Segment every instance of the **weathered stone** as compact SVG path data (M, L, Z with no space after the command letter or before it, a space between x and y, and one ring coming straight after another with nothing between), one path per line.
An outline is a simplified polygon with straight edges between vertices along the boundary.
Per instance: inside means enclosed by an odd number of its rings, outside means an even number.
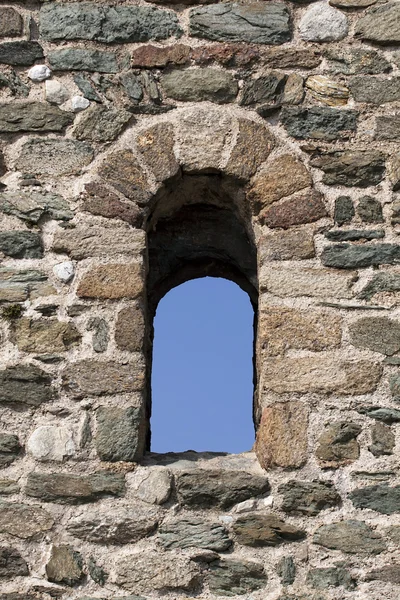
M260 345L260 352L273 356L283 354L289 349L307 349L313 351L319 351L336 347L341 343L341 318L323 312L300 310L285 307L267 306L262 305L259 312L257 341Z
M10 495L19 493L20 489L19 485L15 480L0 478L0 495Z
M70 208L68 202L58 195L50 193L33 191L29 193L21 192L5 192L0 194L0 211L6 214L16 216L22 220L35 225L43 216L47 216L52 219L66 221L72 219L74 215Z
M261 222L271 228L281 228L286 229L294 225L299 225L314 222L328 215L323 200L322 194L312 189L305 192L301 192L268 207L260 213L260 218Z
M292 228L288 230L275 231L264 234L260 240L258 249L261 262L304 259L312 258L315 256L314 237L314 227L301 227L299 228Z
M212 62L215 62L224 66L229 66L242 67L250 65L260 58L260 52L257 46L249 44L235 44L226 43L222 44L212 44L205 46L198 46L190 49L190 58L197 64L202 65L206 65Z
M341 421L328 426L319 438L316 453L317 458L320 464L324 468L336 468L343 465L349 464L354 461L359 457L359 445L356 439L361 432L361 426L355 423Z
M400 402L400 374L396 374L391 376L389 380L390 390L394 401L396 402Z
M370 8L358 21L356 27L355 35L362 39L385 45L388 44L396 44L400 42L400 31L398 25L400 17L400 7L397 2L389 2L384 5Z
M190 14L190 35L215 41L259 43L257 44L281 44L289 40L291 35L290 12L282 2L271 2L267 4L252 3L243 5L236 3L230 2L223 5L217 4L191 9Z
M29 298L30 295L42 296L49 295L46 291L50 287L47 282L47 277L41 272L33 270L22 270L7 268L0 268L0 302L22 302Z
M298 514L303 514L307 516L316 516L320 511L340 505L341 500L340 496L331 482L319 481L306 482L306 481L291 480L280 486L277 491L283 495L282 510L289 513Z
M326 2L317 2L307 9L299 24L299 30L301 38L306 41L325 42L339 41L346 37L348 33L348 22L346 16L339 11L331 7Z
M296 73L291 73L288 77L285 85L284 92L282 98L282 104L296 105L301 103L304 97L304 80L302 76Z
M140 256L145 248L145 235L143 231L138 229L133 230L126 225L118 224L114 226L102 227L95 224L89 226L82 224L72 229L58 230L54 237L52 250L63 254L67 254L74 260L80 260L95 257L109 257L123 254L133 256ZM115 277L118 277L118 273L133 276L136 267L128 264L129 272L124 273L124 269L127 265L116 265L112 264L110 268L100 269L104 273L106 277L115 271ZM138 275L138 269L136 269L136 278ZM124 286L128 282L121 282ZM105 287L108 281L104 281Z
M23 31L23 21L21 15L14 8L8 7L1 7L0 12L0 37L15 37L21 35Z
M104 586L107 581L109 576L107 572L100 566L96 562L93 557L89 557L87 564L89 574L92 580L100 586Z
M295 580L296 570L296 566L292 556L284 556L278 563L276 569L281 581L282 585L292 585Z
M108 346L109 340L109 328L108 324L106 320L99 317L95 317L90 319L87 325L87 331L93 331L92 338L92 342L93 350L98 353L106 352Z
M143 291L143 269L141 263L134 263L110 263L96 266L85 273L80 281L77 291L77 295L82 298L99 298L108 299L137 298Z
M109 154L99 171L104 180L112 185L128 198L141 204L146 204L151 195L147 178L132 151L128 150L121 150Z
M28 565L19 552L14 548L1 546L0 549L0 580L14 579L14 577L25 576L29 574Z
M127 590L135 593L152 592L159 590L191 590L198 582L199 576L199 568L185 556L180 553L172 551L165 553L154 550L144 552L141 550L123 555L116 558L114 582Z
M201 69L188 69L181 71L176 70L162 76L161 83L167 97L182 101L209 101L221 104L234 101L238 91L238 85L231 74L220 69L206 68Z
M84 575L82 569L83 563L81 555L70 547L65 545L57 546L52 545L51 555L46 567L46 575L48 580L55 583L72 586L80 582Z
M74 73L73 78L74 82L85 98L90 101L101 102L101 98L97 93L94 86L89 77L83 74L79 73Z
M295 401L283 403L277 403L271 406L264 408L260 424L258 428L255 451L261 466L267 470L272 467L299 468L306 462L308 445L307 437L308 419L308 410L303 403Z
M23 145L16 163L16 168L22 171L51 176L77 174L93 160L94 154L93 149L85 142L68 139L59 139L33 138L27 140Z
M376 199L370 196L363 196L358 203L357 209L357 213L361 220L366 223L380 223L384 222L382 211L382 206L380 202Z
M355 394L364 394L374 391L382 374L382 365L364 360L354 362L328 357L313 356L311 357L287 358L272 358L265 360L262 366L262 379L263 389L279 393L286 393L290 392L305 393L316 392L320 393ZM283 371L287 375L282 379Z
M121 393L127 393L140 390L143 386L144 373L140 363L121 364L117 362L110 361L106 362L99 362L88 359L69 364L63 371L63 387L73 398L81 398L87 396L96 396L109 395Z
M8 368L0 371L0 403L23 404L30 406L37 406L52 399L53 395L51 387L51 378L48 374L37 367L32 365L21 365Z
M400 100L400 77L394 77L386 79L366 76L359 76L349 79L349 87L351 94L356 102L364 102L379 105L386 103L394 102Z
M262 564L243 560L243 561L227 559L215 561L211 563L208 576L208 581L211 592L217 595L230 596L242 595L264 587L267 583L268 579Z
M310 91L310 95L320 102L329 106L335 106L346 105L349 97L349 91L347 87L332 79L326 76L320 75L315 75L310 77L306 81L306 86Z
M283 264L276 266L269 264L261 269L260 276L260 287L262 291L268 291L276 296L283 297L287 296L291 297L302 296L317 297L351 298L352 294L351 287L355 280L354 274L331 270L305 267L297 267L295 273L292 267L287 267Z
M367 449L376 457L393 454L393 450L395 445L395 436L390 427L381 423L376 423L371 430L371 444Z
M380 485L370 486L353 490L348 496L356 508L373 510L383 514L389 515L400 511L400 486L389 487L386 483Z
M237 541L241 544L254 547L273 546L286 542L301 540L306 537L306 532L292 525L286 523L275 515L271 513L267 514L250 514L241 516L234 522L233 529Z
M75 445L72 437L72 433L65 427L46 426L41 426L35 430L28 440L27 445L27 450L36 460L45 461L57 461L61 462L66 458L75 454Z
M400 421L400 410L387 407L373 407L362 407L358 410L361 414L365 414L369 417L389 424Z
M33 497L40 498L42 501L72 504L96 501L100 498L106 496L123 496L125 489L125 483L123 474L116 474L105 471L100 471L89 475L78 475L66 473L45 473L33 472L29 473L25 489L26 495Z
M139 226L142 220L140 211L136 205L131 203L122 201L117 195L110 191L105 187L96 183L90 183L85 186L87 194L82 209L95 215L99 215L108 218L116 218L126 222L135 227Z
M281 110L281 121L290 135L298 139L304 139L308 138L315 139L333 140L345 137L349 137L356 129L357 123L358 112L354 110L341 110L333 108L323 107L288 107Z
M36 536L51 529L54 523L53 517L45 510L37 506L18 503L4 502L0 502L0 532L23 539L28 539Z
M384 317L366 317L354 322L350 324L349 329L351 342L354 346L367 349L391 356L400 350L400 323L391 319Z
M396 264L400 262L400 249L398 245L394 244L376 244L368 246L366 245L359 246L346 244L338 244L338 245L326 247L323 251L321 257L321 261L325 266L343 269L350 269L361 268L383 264Z
M333 5L331 6L336 6L340 8L363 8L368 7L376 3L377 0L329 0L329 4Z
M182 44L160 47L149 44L134 49L131 56L131 63L132 67L149 68L161 68L170 64L177 65L181 65L188 62L190 54L190 47L186 45Z
M351 198L347 196L339 196L335 201L334 216L334 220L336 224L340 226L346 223L349 223L355 215L355 212L353 202Z
M79 48L66 48L49 52L48 59L51 68L56 71L73 70L80 70L92 72L107 73L117 73L119 69L115 53Z
M396 155L391 156L388 167L388 174L390 182L391 182L393 191L399 191L400 187L400 155ZM394 201L393 206L393 214L391 222L394 226L399 223L399 203Z
M328 240L333 241L341 242L346 241L352 241L367 240L380 239L385 236L385 230L351 230L332 230L324 232L324 235Z
M92 142L108 142L112 141L117 137L132 118L132 114L125 110L119 110L114 108L110 108L100 105L94 105L87 109L83 114L79 122L75 127L73 133L74 137L80 140L88 140Z
M248 195L255 205L260 208L267 206L281 199L305 188L310 186L312 182L310 174L304 164L291 155L279 155L279 157L266 164L253 180L251 188Z
M315 589L325 589L334 588L342 586L347 590L353 590L356 586L356 582L345 568L341 567L329 567L327 568L323 568L311 569L307 574L306 583Z
M68 113L58 108L47 103L37 102L24 102L15 104L0 104L0 133L28 132L38 132L61 131L73 121L73 117Z
M227 165L225 169L226 173L247 181L256 171L258 168L268 157L275 145L275 139L271 133L265 128L254 122L247 119L238 119L239 130L235 145L232 151Z
M6 64L14 66L28 66L32 64L37 60L45 58L42 46L38 42L32 41L16 41L14 42L7 42L0 44L0 64Z
M271 71L270 74L245 81L242 94L240 101L240 104L246 106L252 105L257 103L280 104L284 90L285 84L287 80L287 75L276 71Z
M20 454L21 447L17 436L13 434L0 433L0 468L5 467L12 463L18 456L19 452Z
M42 38L49 41L66 40L90 40L107 43L143 42L150 40L161 40L181 33L177 16L173 11L162 10L147 6L121 6L93 5L89 3L71 3L66 5L60 4L49 4L42 8L40 15L40 29Z
M70 94L67 88L62 85L60 81L51 79L52 80L46 80L45 85L46 101L52 104L61 105L65 102L70 98Z
M372 49L358 48L345 50L333 48L327 51L326 55L328 62L330 72L337 74L351 75L366 74L381 74L385 72L390 71L392 67L383 55Z
M400 565L395 563L381 567L381 568L370 570L366 573L365 580L368 581L372 581L376 580L396 584L400 584Z
M125 408L111 408L100 406L96 412L97 431L96 438L96 447L97 453L101 460L113 462L118 461L134 461L139 459L143 454L145 439L144 423L141 409L133 407Z
M172 478L170 472L166 469L162 467L154 467L151 469L147 468L143 471L136 475L139 480L136 491L136 496L143 501L152 504L162 505L169 499L172 489Z
M314 543L329 548L352 554L371 555L379 554L386 549L386 545L380 534L376 533L372 528L362 521L350 520L343 521L320 526L315 533L313 539Z
M115 330L115 341L119 349L131 352L140 352L143 347L145 325L143 312L139 306L130 306L122 309L118 314Z
M143 78L140 78L131 72L125 72L120 75L120 81L124 90L124 91L134 105L137 105L143 98Z
M0 233L0 252L7 256L14 258L43 258L43 247L41 238L39 234L27 231L5 231Z
M17 345L19 349L25 352L37 352L41 353L52 352L62 352L71 348L80 342L81 336L73 324L69 322L64 322L53 319L34 320L27 318L21 318L15 323L12 335L12 341Z
M164 548L179 548L183 549L192 547L209 549L218 552L226 551L232 544L225 528L219 523L213 523L205 522L203 518L195 517L187 517L187 518L163 523L160 527L158 539Z
M311 158L311 166L319 168L324 171L322 182L328 185L337 185L365 187L378 184L384 178L385 164L385 159L383 154L378 151L333 151L321 154Z
M311 48L289 47L287 48L271 48L265 49L262 55L262 62L268 66L273 68L286 69L295 67L296 68L310 69L318 66L322 59L319 49Z
M137 139L137 147L158 181L164 181L176 175L179 171L179 165L174 153L174 131L172 125L163 123L154 126L142 132Z
M118 507L114 507L111 513L106 510L86 510L80 515L69 520L67 526L67 531L72 535L81 539L92 543L121 545L122 544L134 543L149 535L156 529L158 522L158 517L155 509L139 507L130 508Z
M175 479L176 489L179 503L194 508L206 508L219 507L225 509L254 496L266 495L269 490L269 484L267 478L240 471L207 470L205 469L195 469L195 470L176 472Z

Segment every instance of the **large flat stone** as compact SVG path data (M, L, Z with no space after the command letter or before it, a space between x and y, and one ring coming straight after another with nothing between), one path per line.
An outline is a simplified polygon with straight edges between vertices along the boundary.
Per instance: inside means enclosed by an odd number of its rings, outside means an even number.
M86 396L98 396L132 392L141 390L144 382L144 371L142 365L133 363L129 364L122 364L113 361L101 362L89 359L82 359L84 360L69 364L64 370L62 375L63 387L73 398L82 398Z
M284 199L269 206L260 213L260 220L270 228L281 228L286 229L292 226L315 222L328 215L322 194L314 190L310 189L304 192L300 192L288 198Z
M390 141L395 141L400 139L400 114L398 113L393 115L387 116L386 115L380 116L376 116L376 120L375 139L381 141L387 140Z
M400 512L400 485L391 487L386 484L378 485L365 487L354 490L348 496L356 508L361 509L369 509L384 514L389 515Z
M97 429L95 442L97 454L101 460L113 462L118 461L134 461L140 459L144 451L146 432L146 428L141 408L136 407L120 408L114 407L110 408L102 406L97 409L96 414Z
M212 563L211 562L208 578L209 587L211 592L219 596L230 596L243 595L262 588L267 584L268 578L265 572L262 564L244 560L221 559Z
M45 510L38 506L19 503L0 502L0 532L23 539L29 539L40 535L48 531L53 527L54 521L53 517Z
M73 121L73 115L64 111L57 107L48 103L36 102L22 102L24 103L0 104L0 133L6 133L29 132L48 132L53 131L58 132L62 130Z
M80 343L81 335L72 323L59 321L55 319L37 319L21 318L15 323L12 334L12 341L17 345L20 350L25 352L54 353L65 351Z
M124 475L111 473L106 471L100 471L89 475L80 475L65 473L47 473L31 472L28 476L25 491L27 496L38 498L45 502L55 502L63 504L75 504L95 501L105 496L123 496L125 489Z
M136 202L140 205L146 204L151 196L149 189L149 184L147 177L132 151L130 150L120 150L109 154L99 169L99 173L106 182L112 185L120 192L130 199Z
M400 5L396 2L389 2L381 6L373 7L368 10L365 15L358 20L355 33L356 37L383 45L396 44L400 43L400 31L399 27L400 15Z
M76 125L73 132L74 137L79 140L87 140L91 142L110 142L115 140L132 118L132 114L125 109L108 108L104 106L95 104L84 111L79 121Z
M215 523L205 522L203 518L195 517L187 517L187 518L165 522L160 526L158 539L164 548L178 548L183 549L192 547L208 549L217 552L223 552L230 548L232 543L225 528L219 523Z
M391 65L382 54L374 50L365 48L344 49L338 48L332 48L327 51L326 55L328 62L330 72L337 74L351 75L366 74L381 74L391 70Z
M364 102L378 105L398 101L400 100L400 77L392 77L387 79L370 76L360 76L351 78L348 85L352 96L356 102Z
M21 555L15 548L2 546L0 548L0 580L8 580L17 577L29 575L28 565Z
M51 550L51 554L49 560L46 565L46 575L48 580L55 583L68 585L72 587L80 582L84 575L82 567L83 567L83 561L81 555L71 547L66 545L57 546L53 545Z
M162 86L167 97L177 100L198 102L203 101L208 101L222 104L234 101L238 92L238 84L231 74L220 69L206 68L201 69L187 69L183 71L172 71L164 75L161 80Z
M67 221L72 219L74 215L67 201L59 195L50 193L33 191L28 193L20 192L5 192L0 195L0 211L9 215L15 216L28 223L35 224L44 216L48 217L55 220Z
M54 50L49 52L48 58L51 69L56 71L73 70L106 73L117 73L119 69L116 56L114 53L98 50L94 50L78 48L66 48L64 49Z
M350 464L359 458L360 450L357 438L362 429L361 426L355 423L344 421L340 421L328 425L318 440L318 445L315 453L319 463L322 468L336 468Z
M315 533L313 539L314 543L329 548L351 554L374 555L381 553L386 549L386 545L381 535L376 532L368 525L362 521L352 520L347 520L320 526Z
M248 180L256 171L261 164L266 161L275 144L275 138L269 130L259 124L247 119L238 119L239 130L235 145L231 153L228 163L225 168L225 173L232 175L244 180Z
M244 545L253 547L276 546L282 543L305 539L306 535L305 531L294 526L286 523L272 512L268 514L247 514L239 517L235 522L233 526L233 531L235 534L237 542Z
M78 285L77 295L82 298L115 299L129 298L134 299L138 297L143 291L144 286L143 281L143 266L141 262L133 262L129 263L110 263L92 267L82 277Z
M340 504L341 498L337 491L331 482L319 481L314 481L310 482L306 481L291 480L286 483L279 486L278 491L283 495L282 510L288 513L310 516L315 516L323 510L334 507Z
M279 297L291 297L302 296L322 298L350 298L353 296L351 287L355 281L355 277L354 273L346 273L338 270L304 267L296 266L295 270L292 266L266 264L262 266L259 278L261 290L269 292Z
M289 134L297 139L309 139L333 140L348 137L356 130L357 126L358 112L354 110L342 110L335 108L315 106L307 108L303 107L286 107L282 109L280 119Z
M126 201L121 200L118 195L112 192L108 188L97 183L87 183L85 187L86 196L81 209L95 215L99 215L109 219L116 219L127 222L134 227L139 227L142 221L141 211L136 204Z
M262 264L274 261L292 260L313 258L315 256L314 237L314 230L313 226L307 227L291 228L287 230L282 230L265 233L259 241L258 249L260 260Z
M25 172L53 176L77 174L94 159L94 154L93 149L85 142L68 139L60 139L33 138L27 140L23 145L16 161L16 168Z
M321 256L321 261L325 266L343 269L355 269L384 264L400 264L400 246L396 244L350 245L351 244L338 244L333 246L329 246L324 249Z
M0 44L0 64L5 64L15 66L29 66L35 63L35 61L44 58L44 54L42 46L37 41L15 41L13 42L7 42Z
M310 165L319 168L325 172L321 181L327 185L341 185L349 187L367 187L378 184L384 178L385 168L385 157L380 151L369 151L348 150L344 151L336 151L326 152L311 158Z
M43 257L43 246L41 237L38 233L27 231L4 231L0 233L0 252L7 256L14 258L26 258L39 259Z
M350 340L353 345L360 348L364 348L390 356L396 353L400 350L400 322L384 317L367 317L358 320L350 324L349 328L350 336Z
M56 252L68 254L73 260L80 260L95 257L106 257L124 254L131 256L141 256L145 248L145 232L138 229L133 229L127 226L114 226L104 227L96 225L85 225L81 224L72 229L59 230L55 233L52 250ZM118 267L114 270L118 273Z
M47 402L53 398L53 391L51 387L51 376L34 365L8 367L0 372L0 403L23 404L30 406L38 406L43 403Z

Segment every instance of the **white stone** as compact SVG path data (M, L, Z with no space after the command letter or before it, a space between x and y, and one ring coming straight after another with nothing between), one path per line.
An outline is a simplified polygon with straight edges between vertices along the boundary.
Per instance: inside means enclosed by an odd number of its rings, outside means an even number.
M46 426L42 426L35 430L29 439L27 445L28 452L36 459L40 461L62 461L67 457L75 454L75 445L70 431L64 427Z
M155 467L144 471L139 471L136 475L136 496L147 503L160 505L167 501L171 492L171 475L168 470L162 467Z
M232 516L228 515L222 515L218 517L218 518L220 522L227 525L232 523L233 521L234 520Z
M257 508L257 500L255 499L248 499L236 505L232 510L232 512L238 513L242 513L247 512L253 510Z
M28 76L32 81L36 82L40 82L50 78L51 76L51 70L45 65L34 65L28 72Z
M342 40L348 33L348 23L347 18L343 13L338 10L333 8L324 2L318 2L310 6L301 20L299 26L300 35L303 40L319 42L328 42Z
M86 109L90 106L90 101L84 97L77 95L72 97L71 102L72 111L75 112L79 112Z
M71 280L74 274L74 264L70 261L66 261L53 266L53 272L57 278L61 280L62 282L66 283Z
M268 497L261 500L260 502L263 508L272 508L274 504L274 497L272 496L268 496Z
M59 81L55 80L48 80L45 82L45 86L46 100L50 103L60 105L67 101L69 98L69 92Z

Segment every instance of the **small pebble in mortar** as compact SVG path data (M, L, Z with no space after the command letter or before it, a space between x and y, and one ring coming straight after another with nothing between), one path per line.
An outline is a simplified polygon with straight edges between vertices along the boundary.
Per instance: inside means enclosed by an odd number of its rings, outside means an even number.
M90 104L90 101L84 97L80 96L77 95L72 98L71 103L72 108L73 112L78 112L84 110L88 108Z
M69 92L59 81L55 80L48 80L45 82L45 86L46 100L50 103L59 105L65 103L69 98Z
M71 280L74 274L74 267L73 263L69 261L65 261L54 266L53 268L53 272L57 278L66 283Z
M28 72L28 78L35 82L41 82L51 77L51 70L45 65L34 65Z

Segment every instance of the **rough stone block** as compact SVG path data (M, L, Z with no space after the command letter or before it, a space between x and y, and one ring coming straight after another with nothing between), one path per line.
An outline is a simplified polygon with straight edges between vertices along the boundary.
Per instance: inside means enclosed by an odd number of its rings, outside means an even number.
M186 63L189 61L190 51L190 47L183 44L177 44L169 46L160 47L150 44L139 47L133 50L131 57L131 63L132 67L147 68L163 68L170 64L177 65L181 65Z
M96 215L111 219L115 218L128 223L134 227L139 227L142 221L141 211L135 204L121 200L117 195L100 184L94 183L89 183L85 185L85 190L87 194L83 203L82 210L90 213Z
M132 114L128 111L124 109L120 110L99 105L92 105L83 113L79 121L76 125L73 132L74 137L79 140L87 140L91 142L110 142L115 140L132 118Z
M260 288L263 291L267 291L277 296L282 297L288 296L291 297L302 296L322 298L351 298L353 295L351 288L356 279L354 273L348 273L326 269L297 266L294 270L292 266L287 266L283 264L277 265L266 264L262 266L259 278Z
M221 559L210 564L210 570L207 578L211 592L219 596L230 596L243 595L264 587L267 584L268 578L261 563L243 560Z
M356 508L372 510L384 514L389 515L400 512L400 486L389 487L386 483L381 485L370 486L353 490L348 496Z
M15 66L29 66L35 63L36 60L44 59L44 54L42 46L37 41L16 41L14 42L7 42L0 44L0 64L5 64Z
M138 352L142 350L143 346L145 331L145 323L142 309L138 306L130 306L122 309L118 314L115 330L115 340L119 349L131 352Z
M287 107L282 109L280 117L281 121L289 134L296 139L334 140L347 137L356 131L357 126L358 112L354 110L341 110L336 108L320 107Z
M127 364L122 364L112 361L102 362L89 359L84 359L77 362L68 364L62 373L63 387L73 398L81 398L87 396L98 396L132 392L141 390L144 383L144 371L143 366L139 362Z
M381 456L389 455L393 454L393 450L396 442L394 433L390 427L382 423L376 423L371 430L371 444L367 449L377 458Z
M356 423L341 421L329 425L318 439L318 445L316 451L317 458L322 468L337 468L351 463L358 459L360 452L359 444L356 439L361 432L361 426Z
M140 459L143 453L145 444L146 428L143 415L141 409L136 407L122 408L114 407L110 408L102 406L97 409L96 413L97 431L95 440L97 453L101 460L113 462L118 461L134 461Z
M2 546L0 548L0 580L7 580L22 576L27 576L29 573L28 565L19 552L15 548Z
M329 246L324 249L321 256L321 261L325 266L343 269L355 269L386 264L396 264L400 263L400 246L396 244L352 245L346 244L338 244L334 246Z
M222 552L229 549L232 543L225 528L219 523L204 522L203 518L193 517L188 517L183 519L163 522L159 530L159 541L164 548L183 549L192 547L208 549L217 552Z
M0 433L0 467L6 467L12 463L18 456L21 450L21 447L17 436L13 434Z
M100 471L89 475L78 475L66 473L47 473L31 472L28 476L25 491L27 496L38 498L45 502L54 502L64 504L76 504L95 501L105 496L122 496L125 491L125 484L124 475L111 473L106 471Z
M1 7L0 12L0 37L15 37L21 35L23 31L23 20L21 14L13 8L9 7Z
M310 162L311 166L319 168L324 171L322 182L327 185L341 185L349 187L367 187L378 184L384 178L385 168L385 157L380 151L356 151L347 150L345 151L328 151L319 155L312 157Z
M99 173L104 180L128 198L136 202L140 205L145 205L151 196L149 189L149 183L146 176L132 151L128 150L121 150L109 154L99 169Z
M0 233L0 252L7 256L14 258L31 258L35 259L43 257L43 246L41 236L37 233L26 231L5 231Z
M291 480L286 483L279 486L277 491L283 495L282 510L288 513L310 516L315 516L323 510L334 507L340 504L341 498L339 494L331 482L319 481L314 481L310 482L306 481Z
M25 352L52 353L63 352L80 343L81 335L72 323L59 321L55 319L39 319L35 320L27 318L22 318L17 320L14 326L11 339L17 345L20 350Z
M75 446L71 432L66 427L46 426L39 426L33 433L28 440L27 445L27 450L36 460L43 461L56 461L61 462L65 459L75 454Z
M348 24L347 17L341 12L330 6L324 2L317 2L308 8L301 20L299 24L299 30L301 38L306 41L321 42L329 42L341 40L347 36L348 32Z
M355 33L356 37L383 45L396 44L400 42L400 31L398 25L400 17L400 5L396 2L389 2L382 6L373 7L368 10L365 15L358 20Z
M145 232L141 230L119 225L104 227L96 225L91 225L87 226L82 224L72 229L58 230L55 235L53 241L53 251L67 254L74 260L80 260L95 257L107 257L124 254L131 256L139 257L143 254L145 247ZM115 271L115 276L118 277L119 269L125 265L111 265L110 272Z
M36 102L25 102L14 104L0 104L0 132L5 133L28 132L49 132L51 131L60 132L73 121L73 115L61 110L61 109L48 103Z
M53 393L51 386L51 378L49 374L35 366L31 365L22 365L8 368L0 371L0 404L4 403L11 404L23 404L36 407L43 403L52 399Z
M166 96L175 100L199 102L202 101L209 101L221 104L235 101L238 90L238 84L230 73L218 69L208 68L201 69L189 69L181 71L173 71L162 76L161 83Z
M271 228L281 228L286 229L292 226L315 222L322 218L328 216L323 199L322 194L312 189L305 192L300 192L288 198L269 206L259 214L261 222Z
M73 586L79 583L83 577L84 574L82 569L83 565L82 557L79 553L69 546L64 545L56 546L53 545L51 551L50 559L46 565L46 575L48 580L55 583Z
M372 49L360 48L349 49L331 48L327 50L326 55L330 72L337 74L351 75L366 74L381 74L392 70L391 65L382 54Z
M352 520L345 520L340 522L323 525L318 528L314 535L313 542L324 547L340 551L351 554L374 555L381 553L386 549L386 545L381 535L373 530L369 525L362 521Z
M154 126L140 133L137 139L137 146L145 161L152 171L158 181L165 181L178 174L179 170L179 165L174 153L174 130L172 125L163 123Z
M82 298L115 299L129 298L134 299L143 294L143 267L142 263L134 263L109 263L93 267L83 275L79 283L77 291L77 295Z
M21 192L5 192L0 195L0 211L6 214L14 216L30 224L37 224L43 216L47 216L53 220L68 221L72 219L74 215L67 201L59 195L45 192L31 192L27 193Z
M77 174L94 159L94 154L93 149L85 142L68 139L59 139L33 138L27 140L23 145L16 161L16 168L24 172L33 172L38 174L54 176Z
M48 59L51 68L56 71L72 70L74 71L79 70L102 73L116 73L119 71L116 54L99 50L94 50L78 48L66 48L49 52ZM93 98L87 98L90 100Z
M365 317L350 324L349 329L351 343L356 347L368 349L377 352L390 356L396 353L400 350L400 322L384 317Z
M28 539L39 536L48 531L54 526L54 519L50 513L38 506L19 503L0 502L0 532L23 539Z
M237 542L244 545L253 547L276 546L282 543L305 539L306 535L305 531L287 523L272 513L266 514L253 514L240 516L235 522L233 526L233 531L235 534Z
M315 254L314 239L314 227L301 227L265 233L259 241L258 250L261 264L273 261L293 260L314 258Z

